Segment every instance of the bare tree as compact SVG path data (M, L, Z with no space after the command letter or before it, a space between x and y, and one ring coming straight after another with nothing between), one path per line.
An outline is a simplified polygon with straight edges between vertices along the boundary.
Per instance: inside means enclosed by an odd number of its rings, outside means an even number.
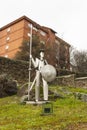
M70 64L72 64L73 66L77 66L76 65L75 61L74 56L77 50L76 51L76 47L75 49L71 44L70 50L69 48L70 58Z
M72 49L71 54L71 63L75 66L77 67L78 72L84 72L82 73L87 72L87 51L79 51L75 49Z

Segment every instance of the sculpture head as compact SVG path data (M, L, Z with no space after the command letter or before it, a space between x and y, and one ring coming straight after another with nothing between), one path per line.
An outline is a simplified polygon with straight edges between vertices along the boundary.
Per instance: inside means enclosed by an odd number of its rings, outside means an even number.
M44 49L41 49L40 52L40 59L43 60L44 56Z

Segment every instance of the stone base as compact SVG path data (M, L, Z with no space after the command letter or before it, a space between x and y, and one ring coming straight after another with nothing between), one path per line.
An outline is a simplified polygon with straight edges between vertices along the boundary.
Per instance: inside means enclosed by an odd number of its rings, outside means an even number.
M34 101L26 101L26 104L35 104L33 105L37 104L35 105L44 104L49 102L51 101L36 101L38 102Z

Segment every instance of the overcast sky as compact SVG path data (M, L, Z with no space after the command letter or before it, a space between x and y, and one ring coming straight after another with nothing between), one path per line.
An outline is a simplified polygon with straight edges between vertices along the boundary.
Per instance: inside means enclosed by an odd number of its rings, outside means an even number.
M49 27L53 29L57 32L57 37L58 35L61 39L62 38L71 45L73 45L76 49L81 50L87 50L87 0L0 0L0 28L5 25L22 16L25 15L39 24L43 26L45 26Z

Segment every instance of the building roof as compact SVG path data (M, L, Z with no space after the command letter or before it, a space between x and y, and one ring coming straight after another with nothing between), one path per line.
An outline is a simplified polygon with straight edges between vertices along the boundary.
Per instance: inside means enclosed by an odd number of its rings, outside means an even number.
M52 29L48 27L42 26L38 24L26 16L25 15L15 20L4 26L0 28L0 32L1 31L7 28L8 28L13 25L21 21L22 20L26 20L31 23L32 23L33 26L44 31L44 32L49 33L49 30L55 34L56 33L58 33ZM60 38L56 36L56 40L57 39L61 42L63 42L69 46L71 45L69 44Z
M32 23L33 26L46 32L47 34L48 32L48 31L38 24L26 16L25 15L15 20L4 26L0 28L0 32L1 31L19 22L22 20L24 20L24 19L31 23Z
M51 30L53 33L57 33L57 32L53 30L53 29L48 27L42 26L42 28Z
M70 48L70 44L65 41L57 36L56 35L56 39L61 43L63 43L69 46Z

